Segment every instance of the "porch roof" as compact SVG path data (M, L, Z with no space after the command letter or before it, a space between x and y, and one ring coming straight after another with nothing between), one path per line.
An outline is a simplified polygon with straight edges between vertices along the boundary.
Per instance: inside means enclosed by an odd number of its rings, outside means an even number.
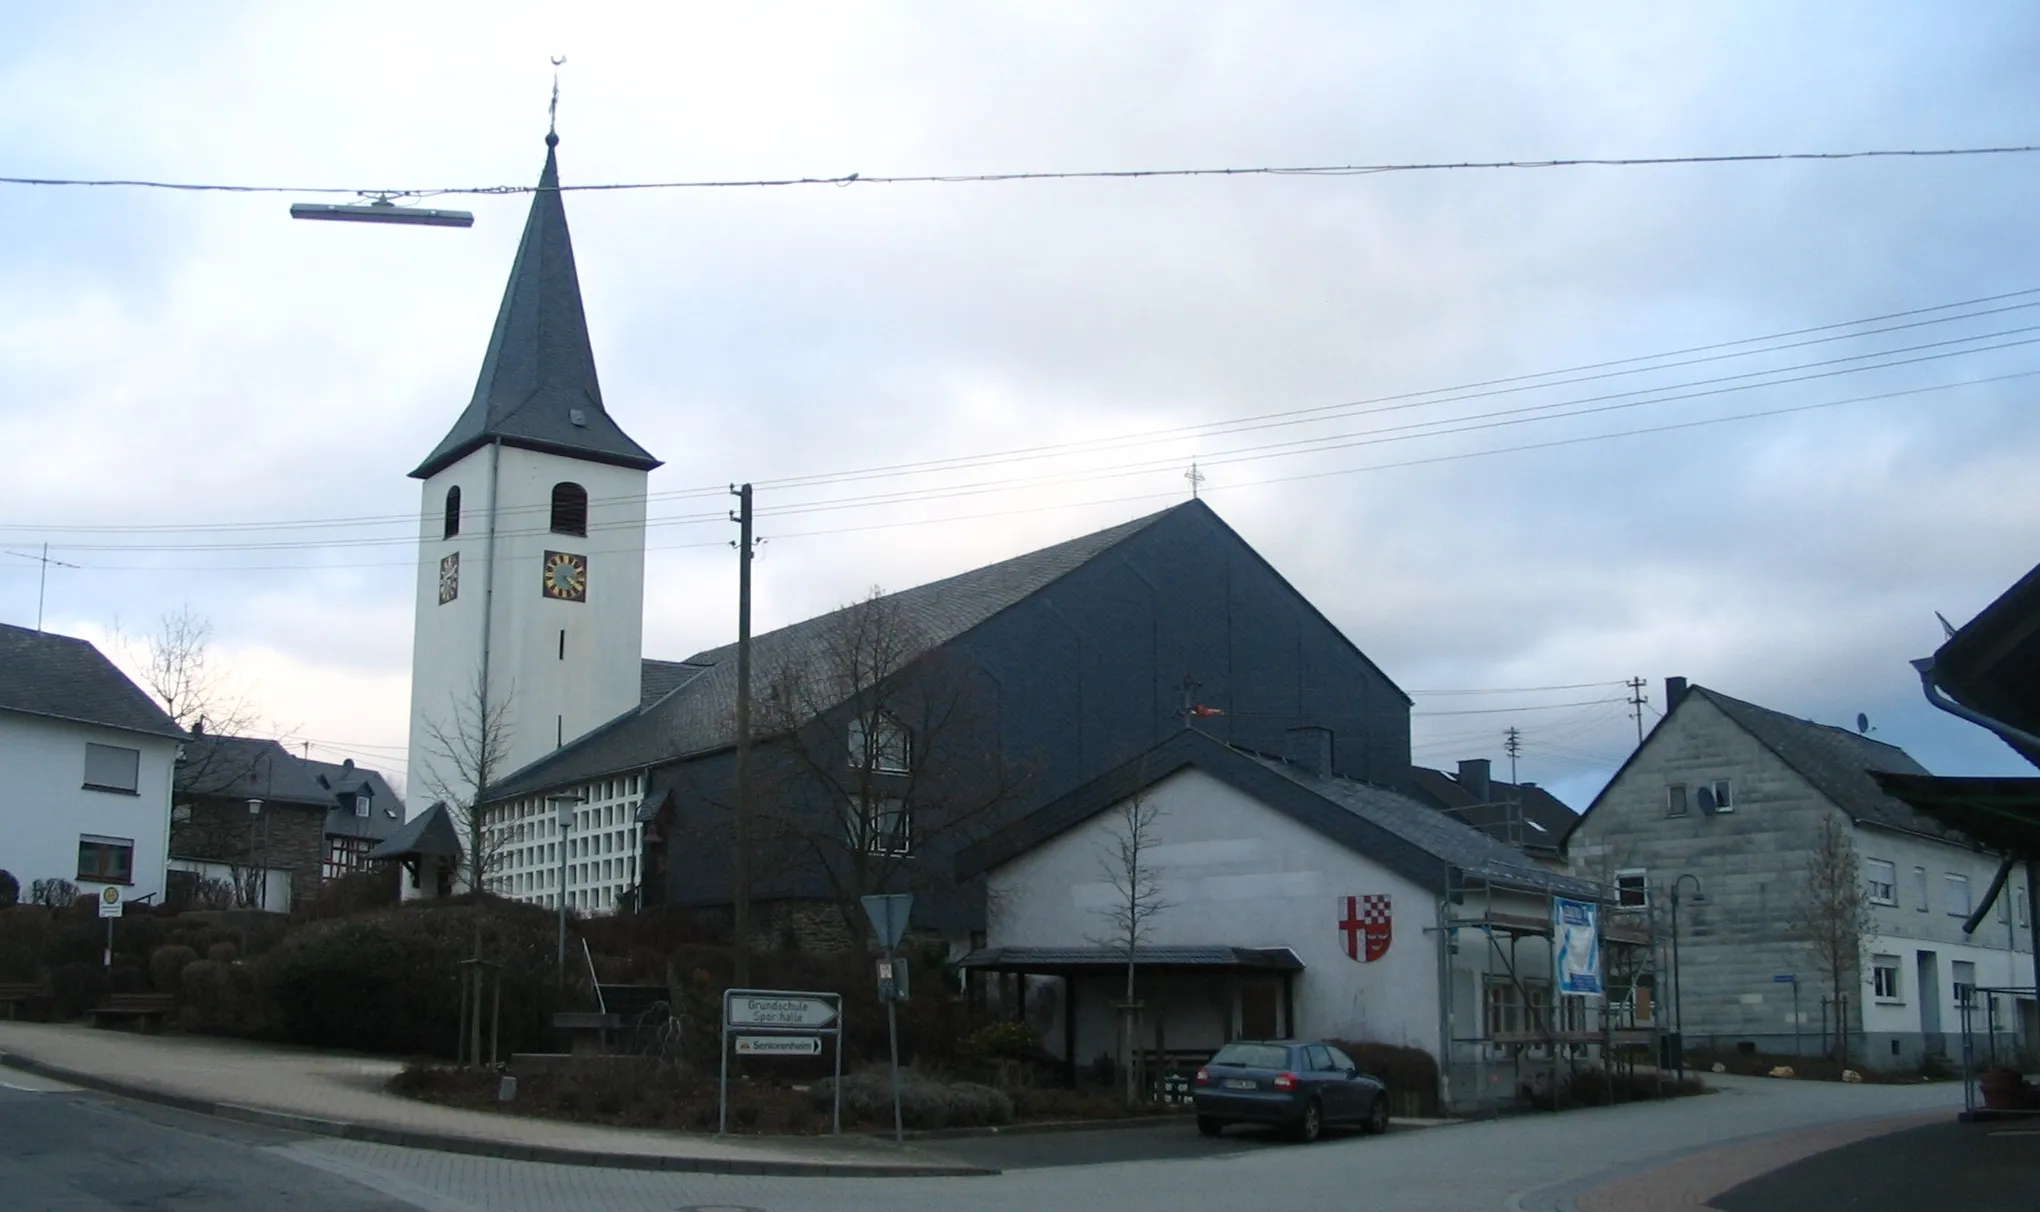
M1004 946L977 949L958 962L961 968L995 972L1053 974L1123 969L1126 963L1125 953L1116 947L1074 947ZM1169 969L1214 971L1233 970L1284 972L1302 971L1304 964L1289 947L1253 948L1218 945L1141 946L1135 956L1135 968L1151 971Z

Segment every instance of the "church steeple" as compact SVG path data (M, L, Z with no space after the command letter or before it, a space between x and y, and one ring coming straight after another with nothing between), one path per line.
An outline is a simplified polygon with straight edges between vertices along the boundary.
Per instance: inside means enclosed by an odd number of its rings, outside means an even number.
M641 470L656 468L660 462L625 434L604 410L558 179L555 133L546 134L547 156L472 399L450 431L410 476L423 480L497 438L507 445Z

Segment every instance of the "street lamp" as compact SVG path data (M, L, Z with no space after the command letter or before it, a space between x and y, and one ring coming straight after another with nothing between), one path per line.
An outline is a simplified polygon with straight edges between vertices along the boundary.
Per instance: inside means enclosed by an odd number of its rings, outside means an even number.
M397 206L393 200L396 195L369 195L373 199L365 204L344 205L311 203L293 203L289 209L292 219L363 222L393 224L458 227L472 227L473 213L464 211Z
M561 793L547 796L546 801L554 808L559 833L558 844L559 858L556 889L557 921L557 982L563 988L566 948L566 891L568 860L568 836L574 824L576 809L587 801L579 793Z
M1675 1066L1680 1086L1684 1083L1683 985L1680 957L1679 908L1681 901L1681 888L1685 881L1692 880L1694 889L1692 901L1696 904L1707 903L1699 878L1691 873L1683 873L1675 879L1671 889L1674 1004Z

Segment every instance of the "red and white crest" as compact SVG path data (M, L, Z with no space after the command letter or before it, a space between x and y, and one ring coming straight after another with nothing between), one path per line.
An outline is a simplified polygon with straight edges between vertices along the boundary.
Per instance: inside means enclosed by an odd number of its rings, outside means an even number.
M1392 941L1392 918L1390 897L1386 894L1341 897L1339 926L1344 950L1349 958L1362 962L1374 962L1387 953Z

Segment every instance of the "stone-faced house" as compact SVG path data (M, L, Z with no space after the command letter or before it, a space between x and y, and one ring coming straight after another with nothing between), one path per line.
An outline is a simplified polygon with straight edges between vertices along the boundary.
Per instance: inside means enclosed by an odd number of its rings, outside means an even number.
M1688 1046L1754 1044L1768 1052L1821 1051L1824 1022L1837 1023L1834 995L1797 921L1806 873L1828 820L1844 822L1861 864L1875 931L1845 988L1852 1054L1871 1064L1917 1064L1925 1054L1946 1054L1967 989L2000 984L2030 968L2031 906L2006 904L1998 919L1965 936L1962 926L1997 867L1993 856L1882 790L1873 773L1927 774L1905 751L1855 732L1786 715L1674 678L1666 684L1667 713L1601 792L1565 841L1574 870L1618 884L1625 902L1668 922L1675 892L1679 899L1681 1006Z
M365 868L368 849L402 825L404 806L378 773L357 767L350 761L337 765L298 758L274 740L197 733L187 742L177 768L169 842L172 901L185 902L201 895L201 883L224 884L235 905L284 912L314 896L323 880Z
M1123 907L1135 887L1155 906L1134 949L1139 1049L1174 1067L1197 1063L1229 1040L1289 1037L1363 1040L1417 1047L1440 1059L1448 1106L1511 1099L1523 1085L1540 1086L1558 1057L1600 1054L1607 1000L1554 994L1553 897L1601 904L1607 890L1558 872L1403 792L1334 774L1325 764L1337 738L1323 729L1296 729L1285 758L1269 757L1184 727L1169 739L1013 823L960 856L961 873L985 876L992 908L986 946L961 960L964 970L1027 976L1026 1015L1075 1079L1101 1055L1119 1060L1128 963ZM1134 871L1123 846L1137 831L1142 857Z
M1112 528L755 637L753 657L760 811L809 821L791 841L827 855L795 870L760 859L761 901L855 903L839 874L860 862L883 869L872 882L922 889L916 928L937 929L959 942L984 926L976 896L945 896L955 849L1109 771L1181 729L1187 711L1224 740L1280 751L1290 728L1316 725L1337 734L1331 769L1352 778L1393 787L1408 778L1408 698L1201 500ZM558 840L547 796L583 794L572 837L567 891L573 906L600 910L636 884L645 903L700 908L727 906L732 895L730 828L734 766L735 649L727 645L657 669L640 706L494 785L488 795L492 827L507 830L499 886L506 895L551 904ZM843 657L863 645L885 648L886 688L842 682ZM791 678L798 692L774 699Z
M90 643L79 639L0 623L0 867L17 877L25 900L37 880L67 880L90 894L117 885L127 900L160 899L163 887L173 765L183 733L164 711Z

